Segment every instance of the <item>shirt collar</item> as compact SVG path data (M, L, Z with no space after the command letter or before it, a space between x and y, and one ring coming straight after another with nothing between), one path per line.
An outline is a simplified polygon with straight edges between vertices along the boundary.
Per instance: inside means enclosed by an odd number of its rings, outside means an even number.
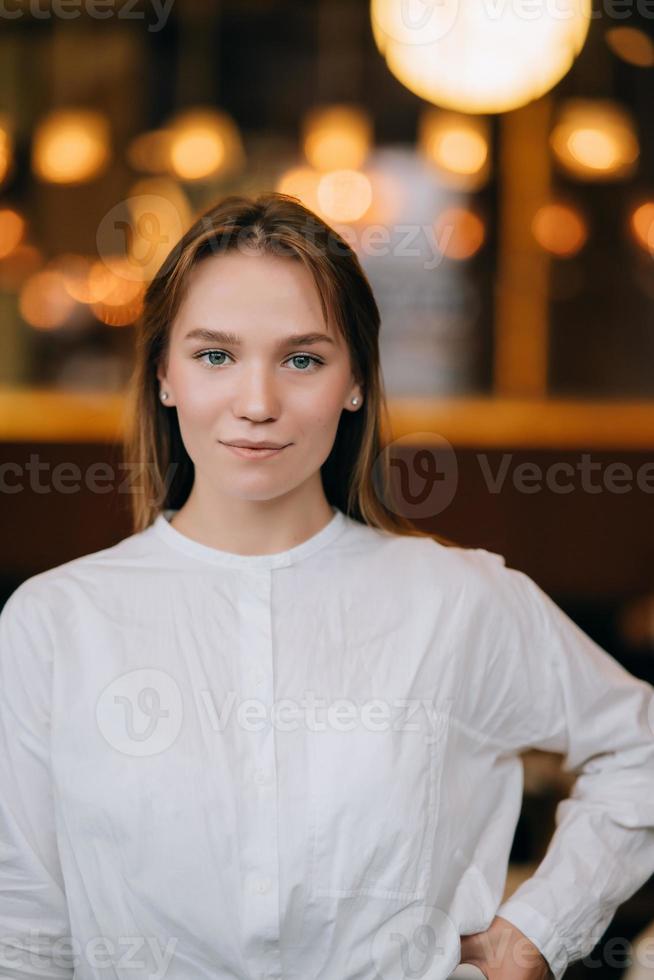
M335 506L331 505L333 516L323 528L298 545L280 552L258 555L244 555L221 550L201 543L185 535L171 525L168 521L176 511L172 509L167 509L158 514L151 526L154 532L169 545L199 560L213 564L237 568L258 570L285 567L305 558L332 542L345 530L346 518L342 511Z

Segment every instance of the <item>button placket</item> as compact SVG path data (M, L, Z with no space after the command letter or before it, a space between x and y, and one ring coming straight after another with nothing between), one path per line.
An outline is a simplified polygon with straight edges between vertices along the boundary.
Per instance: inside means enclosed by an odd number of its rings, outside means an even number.
M248 829L248 834L243 834L242 862L246 872L244 882L245 890L244 952L255 976L261 971L267 976L281 975L279 944L280 935L278 825L275 738L272 716L274 693L273 632L271 604L273 569L261 569L244 574L239 599L241 629L239 651L243 698L258 707L254 715L259 722L243 732L243 827Z

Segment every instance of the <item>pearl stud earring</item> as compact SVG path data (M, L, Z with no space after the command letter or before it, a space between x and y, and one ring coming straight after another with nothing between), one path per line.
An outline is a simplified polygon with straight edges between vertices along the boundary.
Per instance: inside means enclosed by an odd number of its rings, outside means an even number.
M352 405L357 405L358 403L358 399L357 397L353 397L351 400Z
M166 401L168 398L169 397L168 392L163 391L160 393L160 397L162 401Z

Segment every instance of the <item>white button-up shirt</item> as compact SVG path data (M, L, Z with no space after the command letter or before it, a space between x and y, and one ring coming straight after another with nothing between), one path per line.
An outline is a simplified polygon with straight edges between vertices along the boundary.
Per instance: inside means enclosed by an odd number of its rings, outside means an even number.
M110 547L30 577L10 597L0 616L0 975L5 978L164 978L171 980L401 980L410 975L442 980L460 964L460 936L486 930L497 913L512 922L542 951L558 980L569 963L591 951L620 905L654 873L654 688L630 674L574 624L530 578L490 551L455 547L366 527L334 508L332 520L300 545L271 555L243 556L205 546L171 527L169 510L146 529ZM519 754L530 747L561 752L566 769L579 774L570 797L558 804L556 831L538 871L502 903L510 850L521 807L524 769Z

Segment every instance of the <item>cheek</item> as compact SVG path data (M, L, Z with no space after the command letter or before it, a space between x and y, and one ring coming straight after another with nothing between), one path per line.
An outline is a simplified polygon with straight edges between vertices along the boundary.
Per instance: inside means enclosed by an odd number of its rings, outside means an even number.
M302 400L295 404L293 410L298 430L306 435L311 435L314 442L321 437L326 440L331 440L335 434L340 419L342 408L342 392L325 391L320 397L313 397Z
M343 405L345 394L347 390L347 379L334 374L321 383L314 386L307 386L306 390L298 390L293 399L294 410L303 415L311 423L328 427L338 422Z
M225 389L215 383L215 379L205 377L205 372L200 368L194 365L194 369L181 372L175 382L176 402L179 415L185 419L187 424L198 425L215 420L216 412L220 410L225 399L221 394Z

